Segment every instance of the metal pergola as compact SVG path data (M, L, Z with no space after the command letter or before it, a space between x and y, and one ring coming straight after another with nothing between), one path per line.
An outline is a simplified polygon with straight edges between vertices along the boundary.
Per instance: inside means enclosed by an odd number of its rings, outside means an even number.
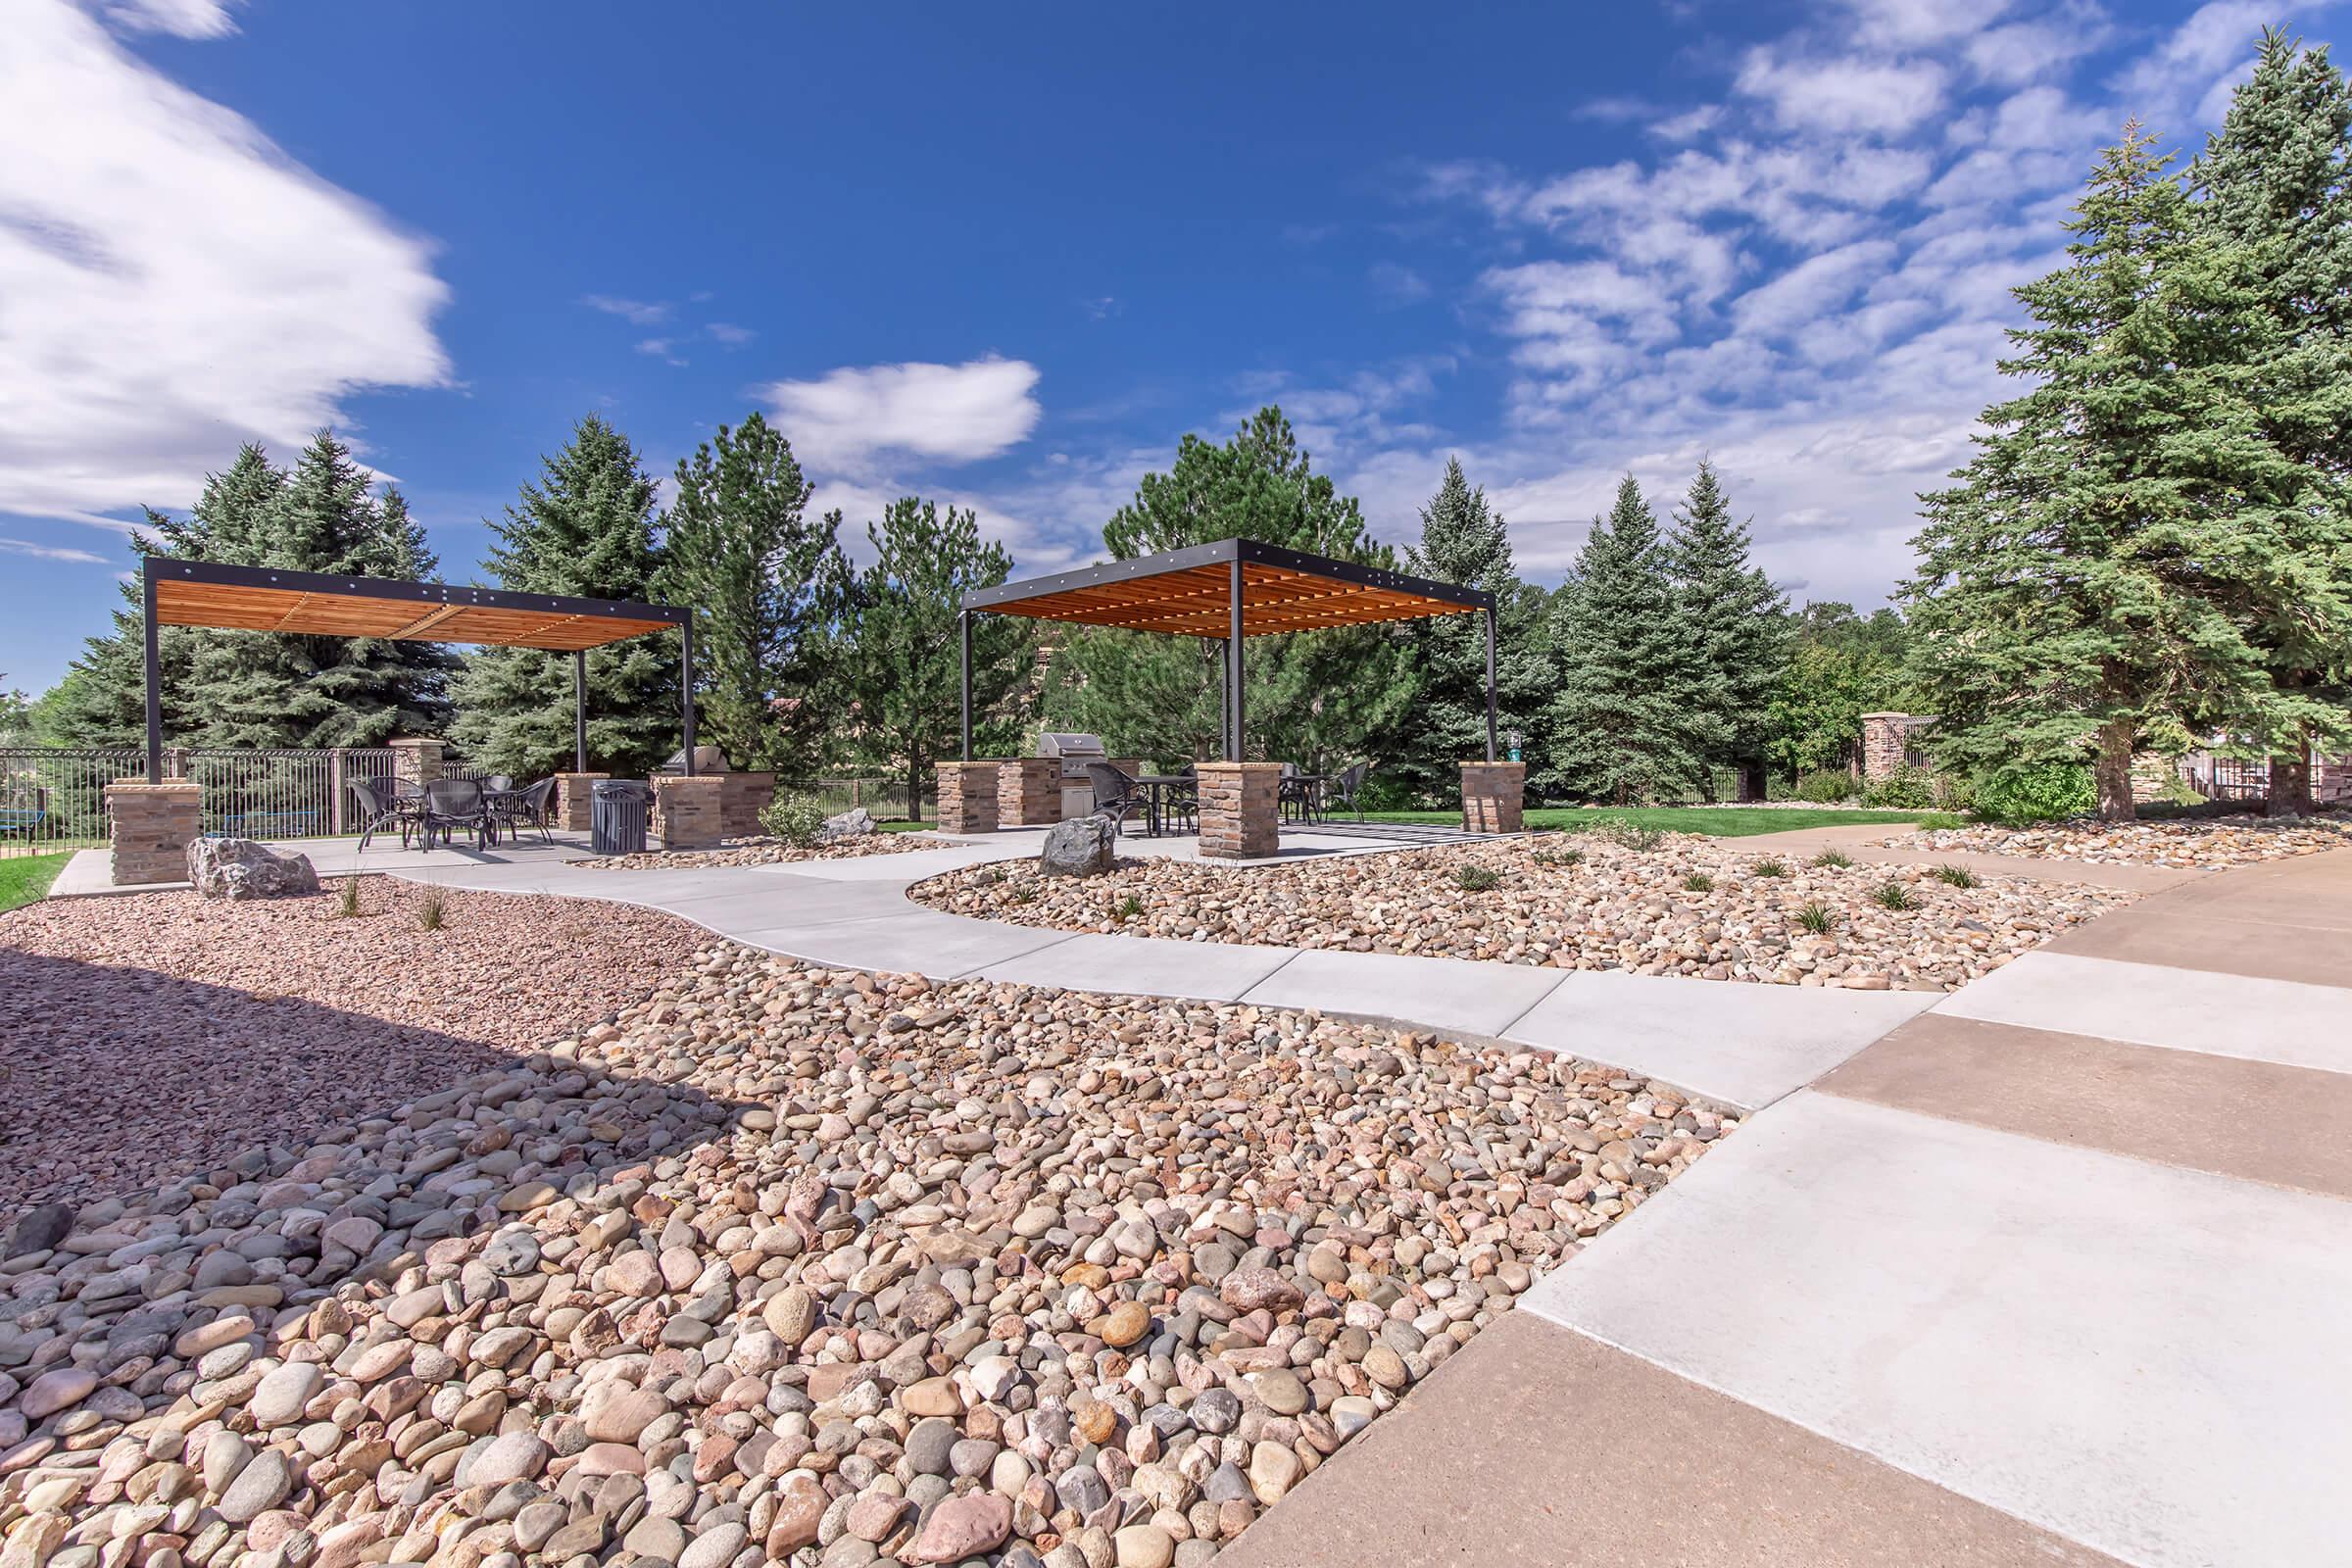
M434 583L331 574L148 556L142 571L148 783L164 782L158 633L161 625L339 637L361 637L527 648L573 654L576 769L586 771L585 652L590 648L673 628L682 637L681 714L687 775L695 772L692 612L682 607L536 594Z
M960 608L961 757L971 760L971 615L980 612L1192 636L1224 642L1224 754L1229 762L1243 760L1244 644L1249 637L1453 613L1482 612L1486 637L1486 760L1495 760L1495 609L1493 594L1246 539L1233 538L966 593Z

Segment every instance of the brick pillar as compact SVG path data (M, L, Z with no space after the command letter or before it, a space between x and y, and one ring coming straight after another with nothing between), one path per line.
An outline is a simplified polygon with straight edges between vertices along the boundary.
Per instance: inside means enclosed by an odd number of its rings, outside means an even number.
M652 830L660 839L664 852L717 848L722 840L722 779L715 775L661 775L652 781L656 794Z
M396 738L388 744L395 754L394 775L401 788L415 788L440 779L445 743L439 738Z
M1460 765L1464 828L1469 831L1491 833L1518 833L1524 830L1523 811L1526 766L1523 762L1464 761Z
M1905 754L1910 715L1902 712L1872 712L1860 715L1863 728L1862 751L1863 777L1866 782L1877 781L1893 775L1901 766Z
M773 801L775 794L775 775L771 772L731 771L715 775L721 780L721 829L730 838L755 836L762 831L759 814Z
M1203 762L1197 765L1201 856L1209 858L1253 858L1277 854L1279 832L1278 787L1282 769L1279 762Z
M556 774L558 787L553 825L564 830L586 832L591 828L592 786L595 781L611 777L607 772L567 772Z
M950 833L979 834L996 832L999 826L1000 771L1003 764L996 761L955 761L938 763L938 813L940 829Z
M104 792L111 850L111 878L119 886L180 882L187 879L187 848L199 835L200 787L193 782L147 783L123 781L106 785Z
M1002 827L1051 825L1061 820L1060 782L1060 761L1047 758L1020 758L999 763L998 822Z

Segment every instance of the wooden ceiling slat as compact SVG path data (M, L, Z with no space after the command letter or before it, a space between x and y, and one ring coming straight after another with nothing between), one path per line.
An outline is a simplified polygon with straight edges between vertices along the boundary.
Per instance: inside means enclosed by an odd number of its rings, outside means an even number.
M672 622L450 602L423 608L417 601L358 594L341 595L283 587L182 581L166 576L157 582L158 623L307 635L365 636L538 648L566 652L673 628Z

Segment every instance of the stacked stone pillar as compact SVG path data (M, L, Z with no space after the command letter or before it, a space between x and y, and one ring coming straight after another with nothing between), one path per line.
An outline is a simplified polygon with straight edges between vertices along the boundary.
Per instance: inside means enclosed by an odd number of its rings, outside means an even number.
M394 773L398 786L404 790L414 790L440 779L446 742L438 738L396 738L388 744L395 755Z
M994 833L998 828L1002 762L992 761L947 761L938 764L938 813L941 830L951 833L967 834Z
M1862 714L1862 775L1866 782L1874 782L1893 776L1902 766L1906 750L1910 715L1902 712L1883 711Z
M1278 852L1279 826L1278 791L1282 765L1277 762L1201 762L1196 768L1200 809L1200 853L1206 858L1253 858L1269 857Z
M554 826L569 831L586 832L591 831L593 783L611 777L606 772L568 772L556 775L558 787L554 818Z
M653 828L665 852L717 848L722 841L722 779L715 775L662 775L652 781L656 796Z
M105 787L104 798L109 826L112 881L118 886L174 883L188 879L187 850L200 834L200 785L185 780L160 784L120 780Z
M1052 825L1061 820L1061 762L1055 758L1019 758L999 763L998 824L1004 827Z
M1484 833L1518 833L1524 830L1523 808L1527 765L1522 762L1461 762L1460 767L1464 829Z

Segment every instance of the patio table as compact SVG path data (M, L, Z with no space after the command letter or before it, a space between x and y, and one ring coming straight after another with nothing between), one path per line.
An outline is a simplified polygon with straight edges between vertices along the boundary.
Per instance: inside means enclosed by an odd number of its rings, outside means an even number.
M1147 834L1152 837L1164 836L1167 797L1186 787L1197 787L1198 779L1191 774L1150 774L1134 776L1133 782L1147 793Z
M1296 773L1280 781L1285 787L1297 787L1299 792L1298 799L1304 812L1303 820L1320 822L1325 814L1323 792L1336 775Z

